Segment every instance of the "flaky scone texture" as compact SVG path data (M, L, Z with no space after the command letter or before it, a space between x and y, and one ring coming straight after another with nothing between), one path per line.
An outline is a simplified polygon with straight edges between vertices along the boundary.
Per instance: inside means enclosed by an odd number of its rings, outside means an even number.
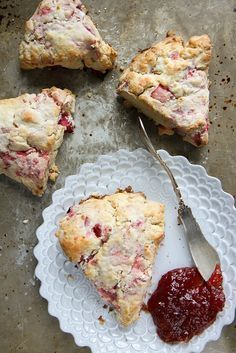
M54 163L58 149L62 143L64 132L67 129L68 123L71 127L73 123L72 113L74 112L75 101L75 97L69 90L53 87L49 89L43 89L41 93L37 94L24 94L16 98L0 100L0 174L4 174L14 180L22 183L31 190L33 194L40 196L44 193L51 167L55 176L56 170Z
M130 187L124 190L119 190L114 194L101 197L95 195L71 208L66 216L60 222L59 228L56 234L65 253L73 262L80 264L85 274L94 284L101 297L115 308L118 320L124 326L130 325L138 319L145 295L150 284L152 273L152 269L158 246L164 235L164 206L159 203L147 200L144 194L134 192Z
M208 143L209 82L208 81L208 69L211 57L211 43L209 37L205 35L191 37L185 45L182 38L172 33L168 33L165 39L149 48L136 55L129 66L123 73L119 82L118 93L157 124L163 126L162 133L166 132L170 134L174 131L183 136L183 139L196 146L201 146Z
M82 4L80 0L43 0L37 8L34 14L26 23L24 40L20 43L20 61L22 69L42 68L48 66L54 66L58 65L72 69L83 69L84 66L103 72L112 69L117 54L113 48L103 41L98 31L87 13L86 9Z

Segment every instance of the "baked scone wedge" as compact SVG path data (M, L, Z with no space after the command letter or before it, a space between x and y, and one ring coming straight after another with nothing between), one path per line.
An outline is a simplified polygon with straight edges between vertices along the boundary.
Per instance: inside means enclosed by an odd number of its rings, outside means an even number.
M138 319L145 295L150 285L153 265L159 244L164 235L164 206L159 203L147 200L144 194L135 192L134 193L130 187L124 190L119 190L112 195L100 196L92 196L69 209L68 213L61 221L56 235L59 239L62 248L71 261L81 265L85 275L92 281L101 297L108 303L113 305L119 322L126 327Z
M157 125L161 125L160 132L170 134L177 133L181 135L185 141L199 147L208 143L208 128L209 94L208 69L211 57L211 43L208 35L192 36L185 45L182 38L172 33L168 33L165 39L149 48L144 50L134 57L130 65L125 70L119 79L118 93L139 110L154 121Z
M99 71L104 72L113 68L114 62L117 55L114 49L109 45L103 41L97 29L88 15L85 7L80 0L43 0L38 6L32 17L26 22L24 39L20 45L20 64L23 69L28 69L41 68L49 66L61 66L72 69L82 69L86 67Z
M57 168L54 163L59 148L63 140L64 131L72 132L74 124L72 114L74 111L75 101L75 97L69 90L53 87L49 89L43 89L41 93L37 94L24 94L16 98L0 100L0 174L4 174L18 182L22 183L31 190L34 195L42 196L47 186L47 182L49 175L53 180L57 175Z

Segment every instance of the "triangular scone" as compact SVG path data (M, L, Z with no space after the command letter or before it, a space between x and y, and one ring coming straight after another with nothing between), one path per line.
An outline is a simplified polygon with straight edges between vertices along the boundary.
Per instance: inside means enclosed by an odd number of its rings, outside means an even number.
M42 68L48 66L54 66L58 65L72 69L83 69L84 66L103 72L112 69L117 54L112 47L103 41L98 31L87 13L86 9L82 4L80 0L43 0L37 8L33 16L26 22L25 37L20 46L20 57L21 67L25 69Z
M138 319L145 295L150 284L152 273L152 269L158 246L164 235L164 206L159 203L147 200L143 193L134 193L130 187L125 190L119 190L114 194L101 197L93 196L77 205L73 206L68 212L67 216L60 221L59 229L56 234L65 253L73 262L80 264L85 274L94 284L101 297L108 303L114 306L119 322L126 326Z
M33 194L41 196L46 189L48 177L55 179L58 172L54 162L59 148L63 140L64 131L71 132L74 126L72 115L74 111L75 101L75 96L68 90L63 90L54 87L50 89L44 89L40 94L24 94L16 98L0 100L0 174L4 174L14 180L22 183L31 190Z
M211 43L209 37L206 35L191 37L185 45L182 38L173 34L169 33L166 39L141 52L134 58L129 66L123 73L121 77L118 89L118 93L157 124L162 126L161 133L166 132L170 134L176 132L182 136L184 140L196 146L201 146L208 143L209 82L208 81L208 68L211 57Z

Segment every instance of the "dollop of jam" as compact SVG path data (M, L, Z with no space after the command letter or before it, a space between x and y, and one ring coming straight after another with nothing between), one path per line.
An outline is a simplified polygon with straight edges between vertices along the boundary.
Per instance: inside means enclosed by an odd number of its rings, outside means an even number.
M220 267L218 264L209 280L206 282L195 267L178 268L170 271L163 275L159 282L156 290L152 295L148 302L148 309L152 316L154 322L157 327L157 333L162 340L169 343L182 342L187 342L195 335L199 335L209 326L215 321L218 312L222 311L225 302L225 298L222 285L223 278Z

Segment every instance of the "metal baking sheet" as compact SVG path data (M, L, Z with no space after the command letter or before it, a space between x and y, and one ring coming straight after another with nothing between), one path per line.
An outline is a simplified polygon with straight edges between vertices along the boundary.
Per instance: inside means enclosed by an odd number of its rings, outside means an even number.
M201 149L197 149L187 143L183 144L178 137L159 137L152 123L148 123L150 133L157 148L163 148L174 154L181 154L187 157L191 162L203 165L211 175L218 177L222 182L224 190L232 194L236 194L235 130L236 126L234 111L236 104L235 89L235 70L236 4L230 0L200 0L196 1L176 0L85 0L86 4L103 37L117 49L119 55L116 69L106 75L103 79L95 76L89 71L80 72L60 68L39 70L24 72L19 69L18 56L18 46L23 34L24 23L34 11L38 1L30 0L0 0L0 98L14 97L24 92L37 92L42 88L54 85L62 88L67 87L77 94L76 121L76 132L66 138L60 150L57 160L61 173L55 184L50 184L43 199L34 197L23 187L0 175L0 296L0 351L4 353L63 353L89 353L89 348L77 348L72 337L60 331L58 321L48 314L46 301L39 296L39 283L34 276L36 262L33 256L33 248L36 243L35 231L42 221L41 211L50 204L52 192L61 187L67 175L76 173L82 163L96 160L98 155L122 148L134 149L142 145L138 134L135 109L128 110L116 96L115 88L120 74L119 67L124 66L137 51L163 38L168 30L173 30L187 38L192 35L206 33L210 35L214 46L212 63L210 69L211 90L210 113L211 124L209 145ZM220 340L207 345L203 353L236 353L236 329L234 323L223 329Z

